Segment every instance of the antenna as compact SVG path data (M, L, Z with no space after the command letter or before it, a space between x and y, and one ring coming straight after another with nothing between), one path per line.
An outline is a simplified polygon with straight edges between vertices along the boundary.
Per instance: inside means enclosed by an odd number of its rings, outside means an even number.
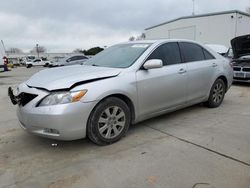
M195 13L195 0L192 0L193 5L193 9L192 14L194 17Z

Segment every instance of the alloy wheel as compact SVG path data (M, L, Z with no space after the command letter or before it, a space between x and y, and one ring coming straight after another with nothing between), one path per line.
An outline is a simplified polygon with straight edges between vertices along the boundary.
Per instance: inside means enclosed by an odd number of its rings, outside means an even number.
M216 82L215 88L214 86L212 98L214 102L215 103L217 104L221 102L223 98L224 94L224 88L222 84L223 83L218 82L217 84Z
M126 120L125 114L123 110L120 107L116 106L112 106L107 108L101 113L101 115L98 121L98 128L99 132L103 138L107 139L111 139L116 137L120 135L120 134L123 130L125 126Z

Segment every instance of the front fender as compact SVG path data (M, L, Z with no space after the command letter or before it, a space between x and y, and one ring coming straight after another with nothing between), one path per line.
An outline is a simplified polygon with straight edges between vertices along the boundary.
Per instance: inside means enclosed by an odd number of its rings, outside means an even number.
M130 99L134 106L136 112L137 112L138 106L136 78L134 71L133 73L127 73L121 74L115 77L99 80L84 84L78 86L72 89L71 91L77 91L81 90L86 89L88 90L86 94L81 100L81 102L88 103L86 102L100 101L105 98L111 95L115 95L118 94L123 95Z

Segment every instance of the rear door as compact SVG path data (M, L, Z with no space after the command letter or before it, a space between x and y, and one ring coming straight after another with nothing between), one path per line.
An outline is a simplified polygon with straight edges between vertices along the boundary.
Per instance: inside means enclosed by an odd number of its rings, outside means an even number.
M174 42L163 44L154 50L151 54L146 60L155 59L162 59L164 67L160 68L147 70L139 69L136 74L137 78L137 84L140 115L144 115L160 111L186 103L187 82L186 65L181 63L181 57L179 49L178 43Z
M216 59L205 49L199 45L194 43L185 42L181 42L179 43L181 51L181 52L184 62L187 66L187 76L188 80L187 87L187 100L190 101L194 100L198 100L205 97L209 91L211 87L211 83L214 77L215 70L217 66Z

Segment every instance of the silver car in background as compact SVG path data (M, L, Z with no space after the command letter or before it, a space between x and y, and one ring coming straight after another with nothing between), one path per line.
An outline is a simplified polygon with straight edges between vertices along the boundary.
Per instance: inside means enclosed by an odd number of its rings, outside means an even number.
M95 143L99 145L106 145L116 142L124 136L130 125L152 117L171 112L192 105L199 103L203 103L207 106L212 108L220 106L226 92L231 87L233 76L233 70L229 63L229 61L215 52L196 42L184 40L160 40L156 41L150 41L132 42L119 44L106 49L102 52L87 61L83 65L67 67L63 67L41 71L33 76L27 81L19 85L17 91L13 93L12 88L9 88L9 95L14 105L18 103L17 110L17 114L22 128L31 133L45 137L62 140L73 140L87 137Z
M83 55L74 55L76 56L66 57L65 58L58 60L60 61L54 62L53 63L50 67L64 66L75 65L82 65L87 59L88 61L88 57L87 57Z

